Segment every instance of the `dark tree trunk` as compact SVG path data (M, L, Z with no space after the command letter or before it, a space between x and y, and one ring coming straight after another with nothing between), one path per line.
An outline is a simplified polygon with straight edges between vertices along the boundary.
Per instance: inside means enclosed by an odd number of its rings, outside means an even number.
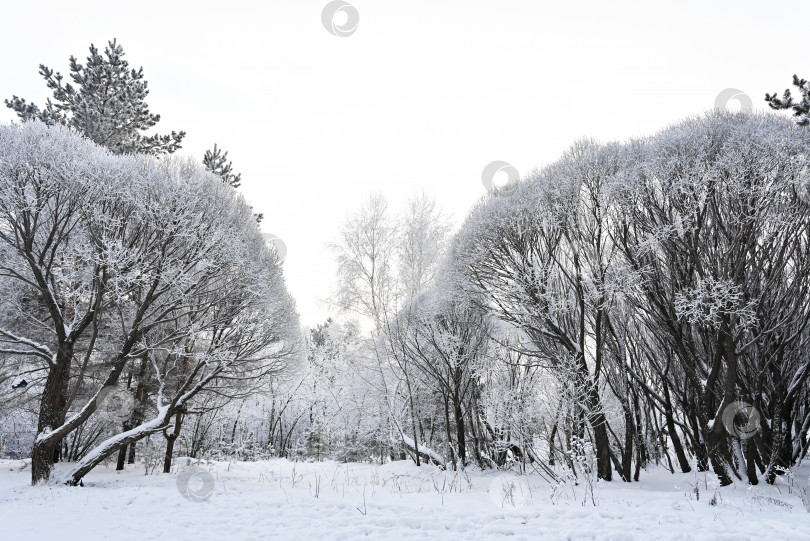
M624 481L629 482L631 481L632 469L632 462L634 446L634 434L635 430L634 421L632 417L632 412L625 408L625 435L624 448L622 453L621 470L621 476Z
M124 470L126 461L126 455L127 447L121 447L118 452L116 467L116 471Z
M594 385L590 385L588 396L589 419L594 432L594 439L597 463L598 478L608 481L612 481L612 471L608 433L607 426L607 420L602 411L600 402L597 391Z
M556 420L552 427L549 438L549 456L548 463L551 467L555 465L555 459L554 442L556 434L558 429L558 425Z
M173 450L175 442L181 431L182 413L178 412L175 417L175 423L173 432L170 434L164 433L167 440L167 445L164 460L164 464L163 473L170 473L173 454Z
M471 433L473 440L473 450L476 462L481 469L483 469L488 466L484 459L483 447L485 439L480 423L481 418L478 414L478 409L477 404L479 400L477 391L473 394L472 407L472 416L470 425Z
M70 393L70 380L72 357L72 346L71 349L71 356L68 358L64 368L61 372L61 378L59 390L59 395L57 400L58 404L58 424L61 425L64 421L67 411L67 398ZM66 454L64 437L55 443L53 461L54 465L63 459L63 454Z
M638 392L633 391L633 411L635 426L636 428L634 432L635 436L636 458L636 467L633 476L633 481L639 481L641 467L646 467L649 456L646 445L646 441L642 434L642 428L644 425L644 421L642 418ZM649 418L647 420L647 433L651 432L651 424Z
M127 446L123 446L119 449L118 454L116 467L116 471L124 470L125 467ZM126 432L132 428L129 423L123 423L123 431Z
M454 412L458 447L459 459L462 467L466 466L467 462L466 457L466 449L465 426L463 415L463 411L460 403L454 403Z
M704 472L709 470L709 456L708 451L704 442L701 438L701 433L702 433L697 416L693 412L694 410L690 408L690 412L687 412L688 417L692 430L691 438L693 451L696 459L698 472Z
M409 380L406 373L406 380L409 396L410 406L411 410L412 426L414 444L415 458L415 462L417 467L421 466L421 462L418 443L419 441L419 435L417 429L417 424L418 414L417 414L414 402L413 395Z
M445 423L447 442L454 470L457 470L457 459L456 454L454 450L451 433L451 426L449 412L449 402L448 397L444 394L444 403Z
M709 457L712 467L720 482L721 486L726 486L731 484L732 480L729 474L725 458L722 453L722 447L724 443L724 437L722 434L722 422L717 422L713 429L707 433Z
M47 431L57 428L64 422L64 414L65 396L62 391L65 379L69 377L70 365L73 355L73 348L71 344L63 344L57 352L55 363L48 372L41 398L37 434L32 451L32 485L49 480L52 471L54 461L58 456L61 445L61 440L42 440L38 438Z
M136 442L132 442L129 446L129 452L127 462L129 464L134 464L136 459Z
M665 382L663 387L665 402L665 414L668 433L674 449L682 472L687 473L692 470L685 453L675 424L668 386Z
M746 463L746 474L750 485L758 485L758 480L756 468L757 456L756 458L757 450L753 442L746 441L741 443L744 447L744 452Z
M133 420L130 425L131 428L138 426L141 422L140 416L146 407L147 397L147 387L148 373L147 368L148 364L148 354L141 355L141 361L137 377L137 383L135 391L135 403L136 405ZM128 446L128 453L127 464L134 464L136 460L136 446L137 442L133 441Z

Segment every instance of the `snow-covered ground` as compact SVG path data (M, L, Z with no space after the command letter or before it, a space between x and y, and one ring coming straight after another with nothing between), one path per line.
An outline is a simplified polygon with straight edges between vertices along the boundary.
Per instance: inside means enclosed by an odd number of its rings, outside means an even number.
M323 463L296 463L285 460L251 463L207 463L172 474L145 475L141 466L120 473L100 467L85 478L85 487L69 487L57 484L29 487L30 466L22 461L0 461L0 540L170 539L175 540L276 539L445 539L585 539L640 540L656 539L789 540L810 539L810 514L805 510L795 487L807 487L810 462L797 472L793 487L783 478L776 486L736 484L716 491L705 474L671 474L662 470L642 472L642 482L627 484L620 481L596 484L593 503L585 485L554 487L536 474L514 477L503 472L447 472L402 461L386 465ZM180 488L191 490L184 498Z

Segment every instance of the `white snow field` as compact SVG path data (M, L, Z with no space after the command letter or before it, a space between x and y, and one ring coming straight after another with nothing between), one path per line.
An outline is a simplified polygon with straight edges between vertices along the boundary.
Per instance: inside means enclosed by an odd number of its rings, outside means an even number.
M776 486L736 484L716 490L706 474L672 474L662 470L642 472L641 482L629 484L618 481L597 484L594 489L595 507L586 491L587 483L555 487L535 473L522 476L493 471L445 472L433 467L418 467L407 461L384 465L292 462L284 460L248 463L204 463L194 466L199 475L178 465L181 473L145 475L141 466L119 473L101 466L86 477L84 487L68 487L55 482L44 486L30 487L30 466L24 461L0 460L0 539L11 541L30 540L161 539L184 540L300 539L313 540L350 539L440 539L444 540L545 539L647 540L651 539L790 540L810 539L810 514L804 509L799 490L808 486L809 461L790 479L780 478ZM177 487L188 481L192 498L183 497Z

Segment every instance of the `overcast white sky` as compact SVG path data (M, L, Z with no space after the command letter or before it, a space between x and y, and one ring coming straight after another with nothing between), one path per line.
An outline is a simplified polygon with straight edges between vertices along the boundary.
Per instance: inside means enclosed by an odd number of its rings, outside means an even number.
M100 47L116 36L133 67L143 66L151 91L148 104L163 117L156 131L187 130L183 153L199 156L216 141L243 175L242 192L265 217L262 230L278 235L287 243L286 275L305 324L315 324L330 313L320 302L334 287L334 264L325 244L333 240L342 221L371 191L383 192L396 209L420 189L431 193L458 224L483 193L481 170L494 159L509 162L522 174L555 160L574 140L587 135L604 141L651 133L683 117L712 108L717 94L730 86L750 94L755 109L766 109L762 95L789 87L793 72L810 78L805 22L810 18L810 1L542 1L520 0L413 1L351 0L359 15L358 30L348 37L332 36L320 22L326 0L208 1L142 0L131 2L76 0L15 2L0 0L0 99L15 94L41 104L49 94L36 68L41 62L66 75L70 54L85 59L90 42ZM12 121L16 116L3 106L0 122Z

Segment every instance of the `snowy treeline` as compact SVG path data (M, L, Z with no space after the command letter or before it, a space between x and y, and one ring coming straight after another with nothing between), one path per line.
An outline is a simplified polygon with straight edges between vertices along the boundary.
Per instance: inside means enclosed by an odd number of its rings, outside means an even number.
M479 202L439 260L437 248L443 237L426 227L407 227L414 212L399 221L387 217L384 202L374 197L347 222L337 245L342 305L374 321L372 334L363 340L334 323L313 331L308 389L299 412L308 457L343 456L348 443L365 446L366 457L410 457L456 467L473 462L483 467L500 466L516 460L552 476L564 473L633 480L651 463L676 471L713 470L724 485L738 478L755 484L761 475L769 482L807 454L810 404L808 340L810 336L810 199L808 195L810 134L783 117L714 113L682 122L655 135L621 144L576 143L559 161ZM424 254L419 268L403 252Z
M61 130L29 123L0 130L0 287L4 304L0 316L1 431L6 452L25 453L27 426L34 449L34 481L47 478L53 458L77 461L68 480L76 483L87 470L117 452L118 461L161 458L168 472L172 453L247 460L276 456L313 460L386 461L405 458L449 468L522 466L552 479L640 479L642 469L656 464L674 471L712 470L722 483L772 481L807 454L810 423L810 328L810 132L779 116L712 113L625 143L578 142L557 162L482 198L453 236L447 219L428 196L416 196L399 215L377 194L349 216L331 247L338 265L335 318L306 331L299 345L297 321L274 253L263 246L249 207L225 184L190 164L172 159L114 156ZM113 384L126 391L136 404L128 416L111 420L95 411L99 393ZM22 390L10 388L24 376L30 384Z

